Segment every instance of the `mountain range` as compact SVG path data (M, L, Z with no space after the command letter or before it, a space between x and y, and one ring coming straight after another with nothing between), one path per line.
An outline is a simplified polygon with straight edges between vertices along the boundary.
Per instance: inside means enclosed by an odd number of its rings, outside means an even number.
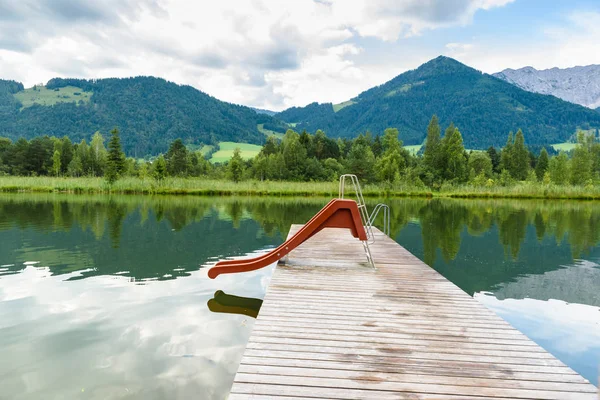
M518 69L506 69L493 75L528 91L544 94L550 94L567 101L595 109L600 109L600 65L591 65L587 66L580 66L564 69L554 68L543 70L538 70L532 67L526 67Z
M25 89L20 82L0 80L0 135L15 140L21 137L30 138L41 135L68 136L74 141L88 140L97 129L106 135L113 127L118 126L121 132L121 140L126 153L135 157L165 152L173 139L180 138L189 145L215 144L224 141L263 143L265 139L264 129L285 133L286 125L266 114L258 114L251 108L221 101L190 86L180 85L159 78L150 77L120 78L93 80L52 78L46 85Z
M600 112L547 95L532 93L491 75L485 74L450 58L440 56L379 86L374 87L343 103L313 103L303 107L293 107L278 113L223 102L190 86L180 85L156 77L113 78L93 80L53 78L46 84L26 89L20 82L0 80L0 135L15 140L43 135L68 136L74 141L88 140L97 129L106 134L115 126L119 127L124 150L129 155L138 157L165 152L173 139L182 138L187 145L196 146L228 141L262 144L267 135L284 132L290 127L311 132L322 129L331 137L354 137L367 131L380 135L388 127L398 128L404 144L421 144L425 138L427 124L435 113L444 127L452 122L461 130L466 148L484 148L504 145L509 131L523 130L528 144L545 145L564 142L573 138L577 129L600 129Z
M341 104L313 103L303 107L293 107L275 115L286 122L295 124L296 129L313 132L317 129L323 129L331 136L352 137L367 130L378 134L388 127L398 127L403 144L420 144L424 141L426 127L433 114L437 114L441 124L445 126L452 122L458 127L463 136L465 146L476 149L504 145L508 133L520 129L525 133L527 143L543 145L563 142L572 138L577 129L600 128L600 114L588 108L567 102L552 96L529 92L507 82L469 67L451 58L440 56L379 86L372 88Z

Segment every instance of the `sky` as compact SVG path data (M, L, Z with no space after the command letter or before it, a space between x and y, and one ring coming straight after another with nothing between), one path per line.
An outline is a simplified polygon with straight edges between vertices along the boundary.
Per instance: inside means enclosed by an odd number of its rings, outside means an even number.
M276 110L305 105L314 101L340 103L440 55L446 55L487 73L528 66L540 69L600 64L600 0L221 0L217 1L155 0L0 0L0 78L20 81L27 87L46 82L53 77L98 78L149 75L192 86L222 100L254 107Z

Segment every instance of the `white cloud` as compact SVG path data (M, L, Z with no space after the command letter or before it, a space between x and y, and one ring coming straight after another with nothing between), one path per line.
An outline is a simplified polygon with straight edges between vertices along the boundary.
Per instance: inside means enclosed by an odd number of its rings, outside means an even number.
M275 265L243 275L225 275L216 280L207 279L207 268L192 272L188 278L134 285L128 277L100 276L77 280L77 284L69 284L68 279L80 276L82 270L66 275L52 275L49 268L29 265L18 274L3 276L0 285L0 330L15 332L11 337L4 337L0 345L1 360L14 360L10 365L0 362L0 385L3 397L64 398L73 392L89 399L123 398L127 397L148 398L157 393L170 393L172 398L224 399L229 390L254 323L253 319L246 316L211 312L206 305L216 290L247 297L262 298ZM42 253L30 257L45 265ZM31 325L39 328L32 332Z
M600 332L597 328L600 324L600 308L584 304L570 303L552 299L545 301L527 298L523 299L511 299L499 300L492 295L481 293L475 293L473 297L514 325L529 327L528 332L522 332L535 340L543 340L553 343L553 349L567 354L577 353L582 354L592 351L597 352L600 341Z
M449 43L445 46L448 52L448 55L454 58L460 58L464 57L469 54L469 53L473 48L473 44L467 43Z
M189 2L185 0L138 0L124 3L113 0L92 3L81 0L24 0L20 2L0 0L0 77L21 80L28 86L59 76L98 78L111 76L154 75L181 83L189 84L221 99L260 107L275 108L305 104L314 100L338 102L350 98L369 85L381 83L380 78L389 76L390 72L381 73L378 59L368 64L357 61L357 55L369 52L360 45L360 38L385 42L394 42L404 37L419 35L436 28L469 24L477 11L502 6L514 0L332 0L285 2L274 0L222 0L218 2Z

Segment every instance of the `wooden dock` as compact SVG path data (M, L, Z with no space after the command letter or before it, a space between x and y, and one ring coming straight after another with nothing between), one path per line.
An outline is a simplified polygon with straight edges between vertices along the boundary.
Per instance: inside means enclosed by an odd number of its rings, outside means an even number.
M377 231L376 241L371 247L376 269L367 266L362 244L343 229L325 229L289 254L286 264L276 268L234 381L229 400L250 399L272 400L331 399L553 399L598 399L597 388L395 242ZM300 228L293 225L290 235Z

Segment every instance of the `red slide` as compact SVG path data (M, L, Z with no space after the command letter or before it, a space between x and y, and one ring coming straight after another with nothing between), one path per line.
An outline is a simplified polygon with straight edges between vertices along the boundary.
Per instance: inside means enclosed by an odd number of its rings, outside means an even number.
M305 241L324 228L328 227L337 228L347 228L351 230L352 235L362 241L367 241L367 236L360 215L356 201L345 199L333 199L309 221L295 234L288 240L278 247L270 252L255 258L219 261L216 265L209 269L208 276L212 279L216 278L219 274L245 272L256 270L267 266L279 260Z

